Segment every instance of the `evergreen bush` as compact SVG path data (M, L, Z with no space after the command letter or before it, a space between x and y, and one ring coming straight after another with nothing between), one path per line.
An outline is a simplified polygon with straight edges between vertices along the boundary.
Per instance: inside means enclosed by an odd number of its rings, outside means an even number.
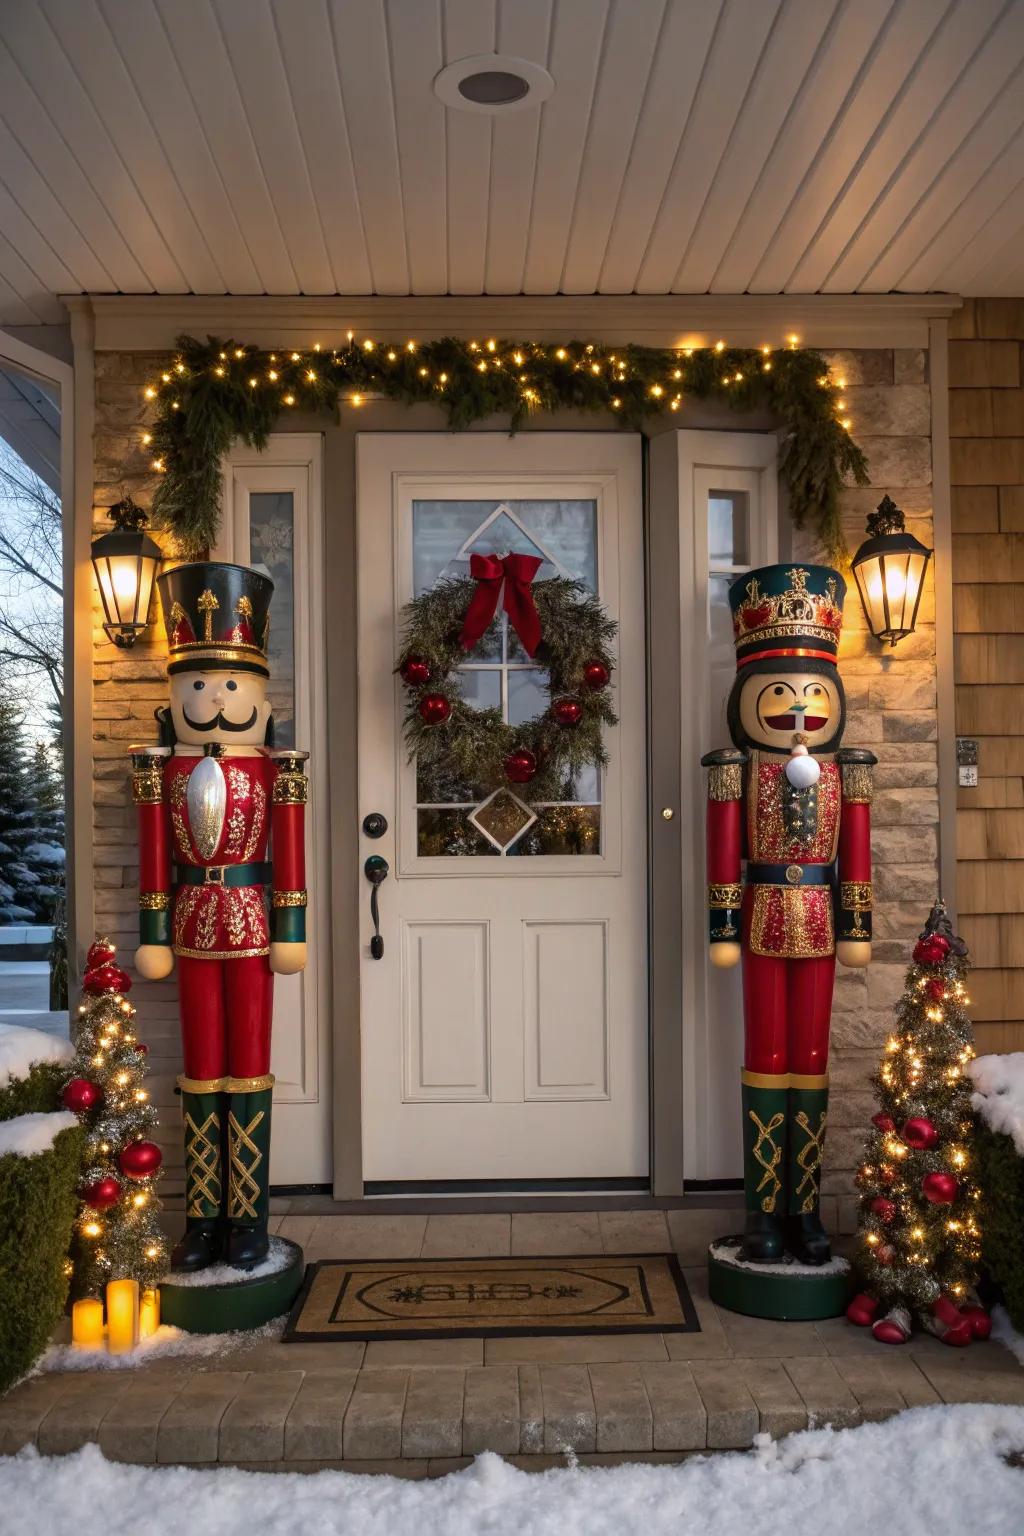
M980 1181L983 1195L982 1262L990 1280L1000 1293L1014 1327L1024 1332L1024 1159L1017 1151L1011 1136L993 1131L979 1122L976 1139Z

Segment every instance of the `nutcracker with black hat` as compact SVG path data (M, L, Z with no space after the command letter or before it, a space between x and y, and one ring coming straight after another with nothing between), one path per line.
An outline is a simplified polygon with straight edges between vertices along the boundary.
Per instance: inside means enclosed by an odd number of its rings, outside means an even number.
M147 980L163 979L177 963L184 1071L180 1078L185 1151L186 1232L172 1254L172 1270L198 1270L218 1260L246 1270L267 1254L272 1078L270 1067L273 974L294 974L305 966L304 805L306 752L273 751L268 658L269 608L274 585L267 573L250 567L205 561L177 566L157 581L169 646L170 706L160 711L163 744L131 747L140 850L140 940L135 966Z
M716 967L743 967L744 1061L741 1092L744 1145L745 1229L740 1255L747 1264L826 1266L832 1257L819 1212L820 1172L827 1120L829 1031L835 964L864 967L871 953L870 815L872 752L842 747L846 700L836 664L846 583L828 567L776 565L744 573L729 588L738 666L727 709L732 747L708 753L707 858L710 959Z

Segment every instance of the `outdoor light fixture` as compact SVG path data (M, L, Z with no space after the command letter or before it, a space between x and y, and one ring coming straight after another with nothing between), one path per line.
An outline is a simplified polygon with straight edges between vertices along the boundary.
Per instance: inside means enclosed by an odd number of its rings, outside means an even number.
M904 514L887 495L867 520L868 537L854 556L852 567L869 627L875 638L895 646L898 641L914 631L927 567L932 552L905 530Z
M114 529L96 538L91 544L91 555L105 616L104 629L111 641L119 647L129 648L146 627L153 585L162 556L159 546L145 532L146 514L128 495L108 510Z
M516 56L494 53L471 56L455 60L440 71L433 80L434 93L446 106L460 110L498 115L528 107L538 106L550 96L555 86L554 78L542 65Z

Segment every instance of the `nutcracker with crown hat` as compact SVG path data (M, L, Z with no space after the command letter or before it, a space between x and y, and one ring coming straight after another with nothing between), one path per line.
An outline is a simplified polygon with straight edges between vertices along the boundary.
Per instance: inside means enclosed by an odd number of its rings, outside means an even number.
M825 1266L832 1256L819 1213L820 1170L827 1121L829 1028L836 958L846 966L866 966L871 954L870 808L874 754L842 745L846 700L836 664L846 586L840 574L827 567L776 565L743 574L730 587L738 672L727 704L732 747L708 753L707 862L710 958L717 967L743 966L744 1060L741 1091L746 1218L741 1257L747 1264Z
M180 1078L186 1185L186 1232L172 1254L172 1270L197 1270L219 1260L241 1269L253 1268L267 1253L272 1078L270 1056L273 974L294 974L305 965L304 805L306 801L305 752L273 751L267 646L273 582L266 573L249 567L205 561L180 566L161 575L157 583L168 637L170 706L158 712L165 740L160 747L132 746L134 798L138 809L140 860L140 942L135 961L141 976L159 981L177 964L184 1070Z

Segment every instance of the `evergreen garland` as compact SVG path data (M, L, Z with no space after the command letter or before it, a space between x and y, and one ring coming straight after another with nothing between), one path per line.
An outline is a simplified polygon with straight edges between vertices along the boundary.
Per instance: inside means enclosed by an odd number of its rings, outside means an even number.
M464 801L468 793L478 801L504 785L529 805L574 798L574 782L584 767L608 762L601 729L618 723L606 687L587 688L583 669L592 662L604 667L609 678L614 664L610 647L618 630L596 597L578 582L561 577L538 582L531 586L543 636L533 661L547 672L543 683L551 700L571 697L581 708L577 724L561 726L549 710L519 725L507 725L499 708L479 709L466 702L459 691L457 668L468 659L459 639L466 611L477 586L470 577L442 581L406 606L402 653L397 672L410 657L428 663L429 680L409 688L404 727L410 759L417 760L418 799L436 802ZM538 771L528 783L509 782L505 760L519 749L533 753ZM442 724L426 724L419 711L424 697L443 696L452 712Z
M867 484L867 460L841 420L840 389L820 352L792 347L774 352L725 347L667 350L631 345L615 348L573 341L561 345L495 340L480 343L453 338L401 345L352 337L340 349L270 352L211 337L204 343L183 334L174 363L144 389L146 398L155 403L155 420L143 440L161 477L154 495L154 517L172 531L184 559L203 558L216 541L220 517L221 461L236 439L260 449L287 409L335 414L343 397L357 404L369 393L412 404L433 401L446 411L449 428L458 430L494 415L506 415L515 433L533 412L567 410L610 413L625 426L639 431L648 419L677 411L685 398L723 402L739 412L768 411L782 422L780 469L794 523L814 525L830 561L845 561L838 496L845 479Z

